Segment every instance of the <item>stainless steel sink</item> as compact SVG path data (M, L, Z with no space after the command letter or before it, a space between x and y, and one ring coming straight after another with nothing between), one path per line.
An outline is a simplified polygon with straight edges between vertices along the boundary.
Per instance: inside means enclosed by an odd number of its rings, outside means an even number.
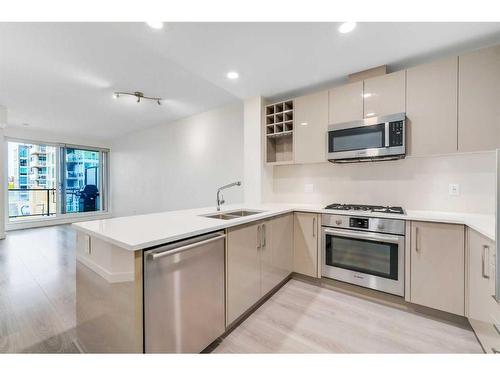
M225 212L215 213L214 214L200 215L205 217L218 219L227 220L235 219L241 217L249 216L257 214L264 212L264 211L242 209L242 210L229 211Z

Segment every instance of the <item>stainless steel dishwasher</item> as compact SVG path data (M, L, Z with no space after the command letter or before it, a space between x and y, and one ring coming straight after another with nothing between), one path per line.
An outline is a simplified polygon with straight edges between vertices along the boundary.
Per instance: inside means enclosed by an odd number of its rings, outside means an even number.
M145 251L144 258L144 336L146 353L199 353L225 332L224 286L224 253L225 233L216 232Z

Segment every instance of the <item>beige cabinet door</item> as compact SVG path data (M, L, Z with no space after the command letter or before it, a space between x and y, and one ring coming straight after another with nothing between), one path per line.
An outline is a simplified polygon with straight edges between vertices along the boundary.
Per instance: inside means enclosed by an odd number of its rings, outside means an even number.
M500 45L459 56L458 122L458 151L470 151L491 150L500 147Z
M263 232L263 245L261 249L261 265L262 269L261 292L261 296L264 296L287 277L292 273L293 263L293 214L288 214L283 216L264 222L262 226Z
M298 212L294 214L294 227L293 232L294 236L293 245L293 258L294 272L313 277L319 277L318 272L318 264L319 260L318 253L318 246L319 242L318 227L319 215L315 214Z
M495 292L495 278L494 269L495 243L474 230L468 229L468 239L469 263L468 267L469 275L468 301L469 305L468 312L469 318L485 322L492 323L492 309L494 302L492 297Z
M465 250L464 241L465 233L463 225L446 224L425 222L411 222L411 302L444 311L464 316L465 298L465 270L464 266Z
M329 124L335 124L363 119L363 82L361 81L333 88L329 90Z
M231 323L260 299L261 295L261 266L260 253L258 247L261 241L260 232L260 223L228 229L226 241L226 326Z
M367 79L364 82L363 96L364 98L364 118L374 117L398 113L405 112L405 70L400 71L380 76Z
M294 139L294 159L295 163L317 163L326 161L326 136L328 125L328 91L323 91L294 99L294 114L295 118Z
M454 57L407 69L407 76L406 91L407 99L406 110L409 147L408 154L413 155L425 155L457 152L457 126L458 58Z

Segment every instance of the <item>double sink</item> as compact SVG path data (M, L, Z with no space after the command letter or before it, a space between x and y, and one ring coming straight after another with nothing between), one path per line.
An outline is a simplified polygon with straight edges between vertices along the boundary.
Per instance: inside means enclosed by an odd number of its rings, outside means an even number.
M202 215L200 216L217 219L228 220L249 216L261 213L266 211L250 210L243 209L239 210L229 211L225 212L212 214Z

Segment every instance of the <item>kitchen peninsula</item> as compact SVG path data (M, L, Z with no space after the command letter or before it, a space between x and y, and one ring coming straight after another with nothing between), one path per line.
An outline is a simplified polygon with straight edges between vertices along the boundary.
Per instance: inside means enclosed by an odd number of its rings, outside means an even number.
M85 352L136 352L165 351L152 342L148 351L148 323L144 316L148 298L148 283L144 273L147 260L162 256L156 249L166 248L167 252L177 244L184 248L195 248L192 238L199 238L205 243L217 241L224 242L224 254L212 265L225 271L225 278L221 283L225 299L221 304L223 314L222 331L218 336L239 323L261 301L278 289L291 275L302 274L321 281L321 234L322 214L346 215L347 211L326 209L319 206L286 204L259 205L235 205L224 207L220 213L212 207L99 220L74 224L77 234L77 329L79 345ZM393 219L404 220L406 233L405 292L404 300L434 307L432 298L421 302L412 300L411 277L418 274L418 270L412 270L410 260L413 243L410 233L416 230L411 228L419 223L430 225L419 228L420 236L431 235L446 236L450 227L462 233L472 233L494 243L495 237L495 215L468 214L426 211L407 211L404 215L364 212L355 212L357 217ZM266 286L247 301L242 301L242 294L248 298L250 273L256 265L264 270L255 283ZM461 290L459 315L467 316L465 285ZM246 216L220 219L206 216L236 212L246 212ZM469 246L465 246L462 238L462 268L468 258ZM168 351L185 351L178 341ZM253 248L259 249L255 259L248 259ZM237 276L241 273L245 275L245 281ZM428 242L423 238L423 243L432 244L432 237ZM268 269L268 277L261 275ZM466 281L466 274L458 278ZM172 330L171 335L182 334ZM420 293L414 290L415 297Z

